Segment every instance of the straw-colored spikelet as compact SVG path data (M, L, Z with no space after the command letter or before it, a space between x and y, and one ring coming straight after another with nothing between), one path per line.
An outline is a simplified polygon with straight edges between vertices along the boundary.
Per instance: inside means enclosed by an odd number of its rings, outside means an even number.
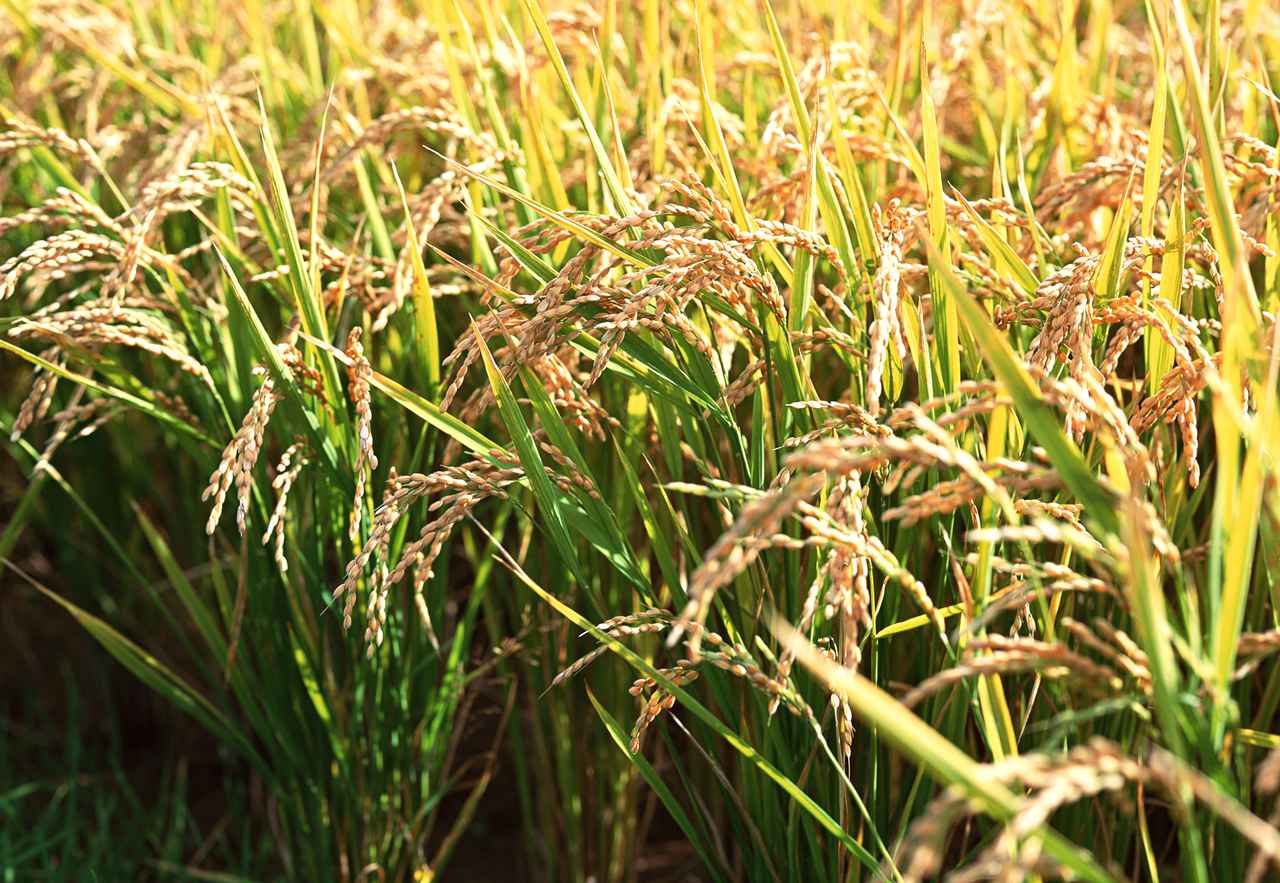
M387 591L414 568L415 597L421 593L432 572L432 567L455 527L481 502L489 498L506 496L506 488L523 477L523 470L512 464L514 460L506 451L498 450L459 466L448 467L431 474L391 475L382 504L375 511L372 526L360 552L347 564L344 581L334 590L334 597L344 599L343 620L345 629L351 627L360 579L371 562L378 561L370 587L371 601L376 604L384 603ZM426 511L432 516L414 540L406 544L398 561L392 567L386 559L391 532L405 512L418 500L437 493L442 495L431 502ZM567 489L570 480L556 476L563 489ZM426 607L420 600L416 600L420 615ZM369 635L376 640L378 631L375 627Z
M224 502L233 483L236 487L238 502L236 516L238 530L243 536L246 528L246 518L252 493L252 471L257 462L266 428L274 410L281 397L271 376L264 376L262 384L254 394L249 411L241 426L223 452L221 459L202 495L202 500L214 499L205 531L212 536L221 518ZM261 376L267 373L259 367L254 373Z
M84 139L75 139L59 128L43 128L12 115L6 114L5 131L0 132L0 158L21 149L39 146L46 147L69 157L76 158L88 165L94 166L98 164L97 155L92 146Z
M898 317L899 298L902 281L901 264L907 233L914 227L914 222L895 200L882 212L878 206L872 211L879 233L879 265L872 281L875 315L869 333L865 400L868 410L874 415L879 412L883 378L888 362L890 341L894 341L899 359L903 354L902 333Z
M262 538L264 546L274 539L273 554L281 575L288 571L288 564L284 549L285 537L285 520L288 504L288 495L299 474L308 461L303 441L297 440L284 451L276 467L272 487L276 494L276 499L273 510Z
M78 387L73 394L71 403L51 417L54 428L35 466L35 471L47 471L53 455L63 443L73 438L72 432L78 425L79 429L75 431L74 438L83 438L92 434L122 412L124 406L118 401L108 398L97 398L81 403L86 388Z
M180 369L211 387L212 381L208 368L189 353L181 340L166 323L148 311L128 308L119 303L102 305L100 300L60 311L43 311L31 318L24 318L15 323L9 333L13 338L48 341L57 346L71 344L82 349L97 350L104 346L119 346L135 348L174 362Z
M675 696L660 689L654 689L646 701L632 730L629 746L630 751L634 754L640 753L644 734L656 719L665 711L671 708L675 702ZM677 686L683 687L698 677L698 672L691 662L682 659L675 667L660 670L662 674ZM632 692L638 695L640 690L649 685L647 679L642 686L633 685Z
M42 369L36 369L31 389L21 404L11 430L10 440L16 442L32 424L44 418L52 404L53 397L58 381L58 375ZM47 360L55 356L55 352L51 349L45 351L41 356Z
M100 227L123 237L123 227L98 206L76 192L63 187L57 187L53 196L40 205L19 213L0 219L0 235L25 225L60 226L70 227L79 225Z
M711 598L715 592L745 570L758 555L762 547L754 547L743 541L766 536L803 501L819 491L824 481L821 475L810 475L789 483L781 489L764 495L748 503L735 523L707 552L703 563L691 578L688 601L668 640L673 644L692 623L704 624ZM691 631L690 651L696 659L701 631Z
M1000 673L1004 674L1034 670L1049 678L1074 677L1073 683L1084 683L1107 692L1119 690L1122 682L1117 672L1108 666L1099 665L1062 645L1022 638L988 637L971 639L966 648L968 656L962 664L933 675L903 697L902 703L910 708L944 688L978 674Z
M613 637L619 637L658 633L669 627L670 617L664 610L650 609L637 614L615 617L597 625L599 630ZM576 660L557 674L547 688L549 690L564 683L586 668L593 662L609 651L609 645L602 644ZM632 689L633 695L638 691Z
M74 229L52 235L29 246L0 265L0 301L13 295L24 278L37 283L64 279L75 272L95 265L95 260L109 259L112 266L124 256L124 247L118 242L102 234Z
M799 626L802 631L809 630L816 614L821 586L828 584L824 613L826 620L837 622L840 636L840 662L856 671L861 657L858 642L860 630L870 626L871 599L869 577L871 560L856 546L840 544L834 546L810 587L803 606ZM870 546L862 511L865 501L860 477L856 472L839 477L827 502L827 510L837 523ZM844 699L835 696L842 753L847 760L852 750L852 712ZM780 657L777 668L777 679L783 683L788 678L794 661L794 653L788 648ZM776 695L769 704L771 715L778 708L781 698Z
M353 542L358 539L364 504L365 489L368 471L378 468L378 461L373 444L371 402L369 381L372 371L360 341L362 330L358 325L349 332L345 352L351 361L347 368L349 385L348 392L355 408L356 418L357 449L354 469L356 480L353 506L349 521L348 533Z

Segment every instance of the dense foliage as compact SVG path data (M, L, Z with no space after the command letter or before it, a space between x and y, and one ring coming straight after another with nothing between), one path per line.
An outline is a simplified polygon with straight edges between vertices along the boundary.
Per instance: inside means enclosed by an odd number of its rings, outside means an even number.
M36 698L8 704L0 756L0 866L17 879L115 878L425 880L449 872L563 880L1251 879L1280 874L1280 595L1280 324L1280 16L1271 4L1141 0L804 3L762 0L562 4L495 2L5 0L0 88L0 423L9 437L0 550L18 634L72 621L114 659L111 677L137 679L217 744L209 795L181 786L196 749L154 759L163 797L148 800L126 774L80 776L77 718L44 730L40 693L85 690L85 673L63 686L24 680ZM114 743L131 708L117 700L104 707ZM57 654L65 629L22 658ZM477 871L483 851L520 856Z

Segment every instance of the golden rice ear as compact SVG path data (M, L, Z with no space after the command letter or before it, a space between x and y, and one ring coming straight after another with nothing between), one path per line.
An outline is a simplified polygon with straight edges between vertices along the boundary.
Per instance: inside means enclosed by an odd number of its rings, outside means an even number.
M354 406L356 415L356 445L354 471L356 477L354 501L349 521L348 533L353 542L358 542L364 511L367 473L378 468L378 460L374 451L369 381L372 371L360 340L363 329L357 325L351 329L348 336L345 351L351 363L347 366L348 380L348 394Z
M232 485L236 486L237 500L236 523L240 535L245 535L247 515L253 491L253 471L261 451L268 423L281 397L271 377L265 377L253 395L250 407L239 429L225 448L219 463L201 497L204 501L212 498L213 502L206 526L206 533L212 537L220 521L226 497Z
M6 0L0 35L0 355L25 377L0 376L0 416L14 462L3 465L0 561L68 612L123 666L215 735L207 761L253 771L244 813L231 786L211 831L166 823L166 852L260 876L439 879L451 855L505 834L485 792L515 782L531 877L619 881L656 875L738 879L1016 879L1261 878L1280 863L1272 802L1280 791L1280 634L1275 627L1280 421L1280 96L1280 21L1268 4L1155 0L894 2L434 0L247 0L230 11L207 1ZM99 783L46 767L47 748L97 749L15 720L36 782L56 779L76 814ZM115 816L94 811L110 849L76 816L60 862L115 853ZM54 837L39 824L5 843L44 861ZM64 582L68 597L53 595L10 560ZM162 815L196 822L178 787ZM240 543L218 530L233 499ZM87 590L110 623L70 602ZM182 784L187 750L160 779ZM130 710L104 709L112 733Z
M263 546L273 542L273 551L276 564L282 574L288 571L288 563L285 550L286 519L289 493L308 460L303 442L298 440L284 450L276 467L272 487L276 494L276 501L262 538Z

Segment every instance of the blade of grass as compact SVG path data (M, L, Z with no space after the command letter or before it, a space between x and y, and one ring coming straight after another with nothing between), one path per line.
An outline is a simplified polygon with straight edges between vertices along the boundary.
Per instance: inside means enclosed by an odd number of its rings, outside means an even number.
M585 586L589 585L583 578L584 570L580 563L572 540L566 527L563 494L551 481L532 433L506 380L481 336L477 331L473 336L480 351L486 375L496 400L500 413L525 472L525 476L537 501L543 523L564 564L579 584Z
M421 248L404 188L397 169L393 162L392 169L405 217L406 242L404 246L410 253L410 265L413 278L411 291L415 326L415 340L418 356L426 375L428 395L434 398L438 391L441 377L440 364L440 352L434 301L423 260Z
M634 207L622 184L622 179L595 127L588 112L579 95L553 36L540 0L520 0L533 23L553 68L574 109L587 137L599 171L616 211L623 216L634 214Z
M574 609L539 584L495 541L495 548L504 564L522 584L561 615L621 657L641 674L651 679L661 688L672 695L697 718L719 735L734 749L780 787L804 811L825 830L840 841L862 864L864 868L874 873L879 871L878 862L859 844L820 806L793 781L782 773L689 693L675 684L655 667L615 638L602 631ZM478 529L489 537L488 531L473 519ZM1098 880L1110 883L1109 878L1103 877Z
M591 704L607 730L611 739L635 767L653 790L703 862L716 880L725 880L718 863L712 859L712 853L708 848L700 831L693 823L660 775L642 754L634 753L630 750L629 739L614 717L606 711L589 687L586 693Z
M929 261L930 288L934 299L935 336L938 341L938 370L941 394L951 393L958 385L961 377L959 327L954 300L940 276L943 269L949 269L951 262L950 234L946 216L941 169L941 153L938 124L932 98L927 59L922 46L920 57L920 93L923 142L922 152L925 169L925 185L927 192L927 210L930 238L938 257Z
M939 265L939 279L957 308L959 316L978 345L984 359L1010 396L1026 429L1046 450L1050 461L1060 473L1064 483L1083 504L1086 518L1096 521L1108 534L1115 535L1118 530L1112 493L1096 480L1076 445L1063 432L1059 423L1005 338L995 327L986 313L960 285L948 269ZM937 251L930 251L930 263L935 266Z
M984 812L1001 821L1008 821L1017 814L1020 801L1010 790L985 774L979 764L900 703L864 677L832 661L817 651L804 636L780 620L774 619L773 628L780 641L831 690L847 700L856 714L875 727L880 735L943 782L963 789ZM1099 883L1115 883L1115 878L1105 870L1089 852L1071 843L1050 828L1042 827L1030 836L1039 838L1045 852L1081 878Z
M48 588L7 559L0 559L1 564L68 613L111 655L144 683L163 696L175 706L194 718L218 737L235 746L247 757L261 765L261 760L243 735L227 717L165 665L105 622Z
M220 446L197 428L179 418L163 407L125 391L77 373L51 362L0 337L0 350L7 351L35 366L74 383L120 401L182 433L204 444L216 448Z

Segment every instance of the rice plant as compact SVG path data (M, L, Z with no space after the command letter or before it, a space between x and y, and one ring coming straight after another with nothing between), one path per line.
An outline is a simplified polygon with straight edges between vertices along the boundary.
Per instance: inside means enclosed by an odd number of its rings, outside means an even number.
M147 872L203 879L426 880L500 874L535 880L1267 880L1280 874L1280 96L1280 11L1257 0L1027 0L510 2L4 0L0 94L0 416L15 469L0 541L7 591L79 624L120 666L217 740L227 819L202 838L144 838ZM9 873L57 876L100 867L102 828L72 816L59 839L0 837ZM7 825L50 803L0 797Z

